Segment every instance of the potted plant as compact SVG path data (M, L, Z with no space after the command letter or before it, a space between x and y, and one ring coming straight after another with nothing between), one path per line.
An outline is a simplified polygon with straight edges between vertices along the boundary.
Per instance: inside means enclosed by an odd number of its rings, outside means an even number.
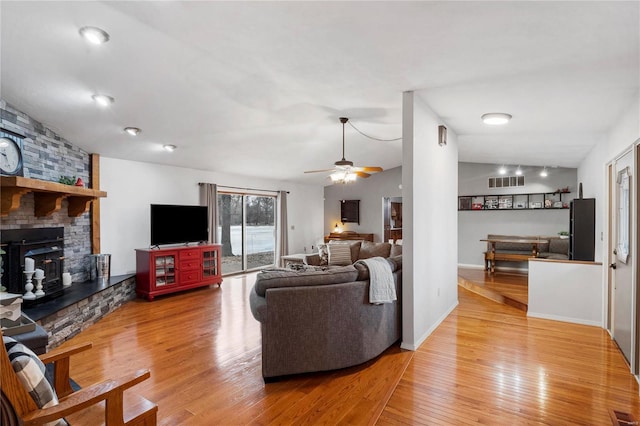
M558 232L558 234L561 239L565 239L569 238L569 232L567 231L562 231Z

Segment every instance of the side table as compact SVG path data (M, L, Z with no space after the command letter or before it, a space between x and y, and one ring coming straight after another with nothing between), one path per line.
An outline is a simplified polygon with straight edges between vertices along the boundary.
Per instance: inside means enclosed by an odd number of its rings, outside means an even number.
M282 267L286 267L291 264L304 264L306 259L307 254L290 254L292 255L288 255L282 256L280 258L280 262Z

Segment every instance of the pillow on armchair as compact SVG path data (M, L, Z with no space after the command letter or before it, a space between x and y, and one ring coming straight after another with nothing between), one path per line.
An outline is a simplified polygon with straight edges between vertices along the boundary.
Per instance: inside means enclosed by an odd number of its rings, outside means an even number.
M45 377L45 367L41 360L28 348L11 337L3 336L3 342L7 351L11 364L16 375L26 390L39 408L47 408L58 404L58 400L55 391ZM70 425L63 419L45 424L48 426L68 426Z

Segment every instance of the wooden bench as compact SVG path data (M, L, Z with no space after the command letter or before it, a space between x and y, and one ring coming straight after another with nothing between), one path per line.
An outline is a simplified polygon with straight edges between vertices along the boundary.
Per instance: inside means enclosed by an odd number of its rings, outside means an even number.
M485 264L485 270L490 271L491 273L495 272L495 261L506 261L519 262L528 261L529 259L538 257L540 246L544 244L549 244L548 240L535 237L499 236L494 236L490 235L487 239L480 240L488 243L488 250L484 252Z

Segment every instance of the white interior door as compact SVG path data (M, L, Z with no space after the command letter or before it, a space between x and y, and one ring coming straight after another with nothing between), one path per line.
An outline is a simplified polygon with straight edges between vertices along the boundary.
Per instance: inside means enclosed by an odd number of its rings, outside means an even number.
M633 195L635 190L632 186L633 166L633 151L630 151L614 162L614 173L612 177L615 179L613 198L614 206L614 214L611 218L614 222L613 230L611 263L613 288L613 324L612 331L613 337L634 372L634 355L632 350L634 346L635 320L635 308L634 304L635 296L633 281L632 255L631 251L633 238Z

